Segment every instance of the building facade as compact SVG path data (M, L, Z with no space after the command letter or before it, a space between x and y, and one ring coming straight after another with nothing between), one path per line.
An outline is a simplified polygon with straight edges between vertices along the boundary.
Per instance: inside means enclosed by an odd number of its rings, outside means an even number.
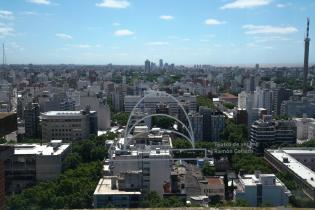
M86 139L92 134L97 134L98 129L97 118L97 113L94 111L84 110L79 111L52 111L41 114L40 119L41 119L42 137L43 141L49 141L53 139L61 139L65 141L74 141L79 140Z
M288 120L273 120L270 115L266 115L262 117L264 118L254 122L250 129L250 143L251 147L255 152L259 154L263 154L265 148L275 145L282 145L295 144L297 139L296 136L296 126L294 121Z

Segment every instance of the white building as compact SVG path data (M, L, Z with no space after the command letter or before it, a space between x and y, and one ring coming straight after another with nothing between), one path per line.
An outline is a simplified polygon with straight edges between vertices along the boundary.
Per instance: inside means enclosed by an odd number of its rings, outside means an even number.
M297 128L297 139L300 140L306 140L310 138L308 137L312 138L314 137L313 133L313 129L312 129L315 122L315 119L313 118L308 118L304 116L303 118L293 118L294 122L295 121ZM310 127L310 131L309 133L309 129Z
M273 174L261 174L257 172L256 174L240 175L238 180L236 183L237 188L234 192L235 199L239 199L244 200L254 207L260 206L263 204L270 204L273 206L284 206L288 204L291 193L281 181Z
M105 176L99 180L98 184L93 195L93 204L94 208L104 208L108 207L125 208L134 208L138 206L140 200L141 194L140 190L136 187L124 186L121 185L125 185L125 177L109 176ZM133 185L140 184L138 180L133 180Z
M116 144L111 147L109 163L110 174L114 176L120 176L124 173L132 171L141 171L141 189L145 192L155 191L162 196L164 192L163 184L170 182L171 166L171 160L172 156L170 150L172 146L170 136L157 128L153 128L149 134L142 133L142 134L135 136L131 139L128 138L130 142L124 142L125 145ZM148 129L145 127L137 127L135 134Z
M49 141L52 139L61 139L67 141L79 140L86 139L92 134L97 134L98 127L97 126L97 116L95 111L90 111L86 110L84 111L53 111L42 113L40 117L41 121L42 135L42 139L45 141Z
M302 189L305 194L313 200L315 199L315 150L312 148L284 148L280 149L276 149L274 150L270 149L265 152L265 157L272 167L277 170L283 172L287 172L292 175L292 176Z

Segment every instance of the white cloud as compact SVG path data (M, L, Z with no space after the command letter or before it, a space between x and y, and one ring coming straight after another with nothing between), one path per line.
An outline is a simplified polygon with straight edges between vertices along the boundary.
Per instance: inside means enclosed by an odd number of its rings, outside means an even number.
M150 42L146 43L147 45L154 46L162 46L170 44L167 42L157 41L155 42Z
M96 4L96 6L101 7L109 8L120 9L124 9L130 6L130 2L126 0L102 0L101 2Z
M117 22L115 22L111 25L116 26L120 26L121 24Z
M54 35L56 35L56 37L63 39L70 39L74 38L70 35L62 33L58 33Z
M127 29L124 29L120 30L115 31L114 35L115 34L117 36L130 36L134 35L134 32L131 31Z
M249 34L288 34L293 33L298 31L298 29L294 27L290 26L281 27L277 27L268 25L243 25L242 28L248 30L244 33Z
M3 24L0 24L0 36L4 36L11 35L14 30L12 27L7 26Z
M206 21L205 19L205 24L210 25L219 25L227 23L225 21L221 21L214 19L207 19Z
M4 10L0 10L0 18L5 19L13 19L14 17L12 12L10 11Z
M273 1L271 0L234 0L233 2L229 3L226 4L221 7L221 9L241 9L257 7L262 6L268 5Z
M161 15L159 18L163 20L172 20L175 18L173 16L169 15Z
M34 16L38 15L38 13L31 11L25 11L20 14L25 15Z
M7 47L9 51L22 51L25 49L23 47L18 44L14 42L10 42L5 46Z
M288 3L284 4L280 3L275 6L278 8L283 8L291 6L291 3Z
M76 45L71 45L78 48L91 48L92 46L88 44L78 44Z
M51 4L50 0L28 0L28 2L36 4L47 5Z

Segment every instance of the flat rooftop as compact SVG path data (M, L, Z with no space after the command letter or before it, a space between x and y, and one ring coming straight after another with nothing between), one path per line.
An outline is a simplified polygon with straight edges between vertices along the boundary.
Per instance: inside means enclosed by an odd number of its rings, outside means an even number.
M112 178L110 177L104 177L100 179L98 184L94 192L94 195L141 195L141 192L137 191L121 191L117 189L112 189Z
M47 112L41 114L43 115L50 116L76 116L81 115L81 112L79 111L51 111Z
M315 172L314 172L290 155L290 153L293 154L293 153L297 154L297 152L300 152L300 154L309 153L313 152L312 153L313 155L314 150L309 150L309 151L304 149L300 150L296 149L287 149L281 150L267 150L270 154L284 165L295 173L295 174L303 179L313 187L315 187ZM288 159L287 163L283 161L284 157Z
M208 184L211 185L224 185L224 183L222 179L218 177L209 177L208 179L207 177Z
M0 112L0 120L5 118L11 115L17 114L13 112Z
M69 146L70 148L70 144L62 144L54 150L54 147L49 144L42 144L44 145L36 144L17 144L15 145L14 146L14 155L41 155L45 156L58 155L62 154Z

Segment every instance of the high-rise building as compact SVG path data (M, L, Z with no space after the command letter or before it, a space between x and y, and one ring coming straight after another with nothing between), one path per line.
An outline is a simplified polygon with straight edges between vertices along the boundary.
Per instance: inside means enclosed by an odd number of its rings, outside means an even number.
M160 59L159 62L159 68L163 69L162 68L164 67L163 60L164 59Z
M216 112L211 115L211 128L210 126L211 134L211 140L214 141L219 141L220 139L220 135L223 131L225 127L225 116L222 114L218 112Z
M146 60L145 63L145 72L150 72L151 70L151 62L148 60Z
M288 100L293 95L293 91L290 89L286 89L282 87L273 90L273 114L276 115L280 115L281 111L281 105L283 101Z
M263 153L265 148L275 145L295 144L297 140L297 129L294 121L290 120L273 120L271 115L265 115L262 119L255 121L251 127L250 132L250 143L251 147L256 153L261 154Z
M25 128L25 137L28 138L35 138L35 139L40 137L40 127L39 120L40 112L40 108L38 103L29 103L25 108L24 112Z
M207 107L200 106L199 108L199 112L203 117L203 139L204 141L208 141L212 140L211 137L211 129L209 129L211 126L211 121L212 109L211 109Z
M203 116L201 114L193 112L188 113L191 123L194 134L195 141L202 141L203 139Z
M75 111L53 111L42 113L40 117L41 121L42 133L42 137L43 141L49 141L53 139L59 139L67 141L72 141L86 139L92 134L97 134L98 129L97 120L97 113L94 111L87 110Z

